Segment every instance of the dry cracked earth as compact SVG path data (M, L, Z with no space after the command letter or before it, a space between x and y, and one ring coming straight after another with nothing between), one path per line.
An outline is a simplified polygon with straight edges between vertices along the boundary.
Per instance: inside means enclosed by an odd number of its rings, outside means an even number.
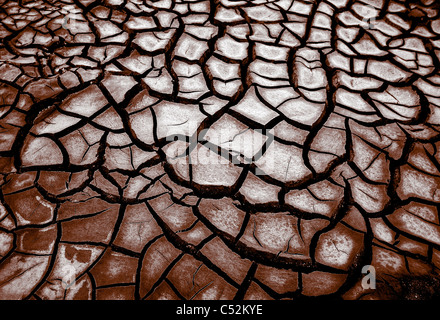
M440 5L438 1L370 0L213 0L209 1L129 0L0 0L0 299L215 299L304 299L311 297L343 299L436 299L440 290L440 226L438 213L440 174ZM375 277L377 287L365 286L365 265Z

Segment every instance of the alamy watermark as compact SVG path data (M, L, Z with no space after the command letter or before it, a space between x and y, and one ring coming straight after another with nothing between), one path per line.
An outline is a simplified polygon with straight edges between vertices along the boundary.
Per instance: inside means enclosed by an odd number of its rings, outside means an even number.
M359 13L362 17L361 25L359 25L365 29L375 29L377 13L377 9L370 5L364 5L359 7Z
M189 137L171 131L166 137L166 141L177 142L170 145L166 152L168 163L176 163L180 161L189 161L194 165L227 165L231 163L236 165L243 164L251 164L257 161L261 164L264 163L264 168L275 168L276 158L270 154L266 152L273 141L273 135L268 130L262 129L249 129L238 132L235 130L227 130L211 131L211 129L203 129L198 134L195 140ZM191 132L194 127L189 121L184 125L189 127L180 128L179 132ZM261 170L257 170L259 174L265 174ZM187 160L181 160L187 157Z
M365 290L370 289L376 289L376 272L374 267L370 265L366 265L361 269L362 274L366 274L363 276L361 284L363 289Z
M64 290L71 289L75 288L77 274L76 269L71 265L64 265L62 268L61 272L62 274L61 285Z
M63 19L61 24L63 28L72 32L74 32L78 26L78 21L84 20L81 13L81 9L78 8L73 5L67 5L62 8L61 13L65 15Z

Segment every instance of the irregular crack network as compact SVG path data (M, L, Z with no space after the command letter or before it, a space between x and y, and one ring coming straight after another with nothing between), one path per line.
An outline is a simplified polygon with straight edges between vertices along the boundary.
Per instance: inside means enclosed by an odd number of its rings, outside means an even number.
M438 151L440 131L440 7L437 1L315 0L243 1L211 0L146 1L136 0L0 0L0 299L151 299L300 299L311 297L354 299L429 299L437 297L440 286L440 225L438 207L440 200L440 156ZM365 265L374 269L376 287L364 286Z

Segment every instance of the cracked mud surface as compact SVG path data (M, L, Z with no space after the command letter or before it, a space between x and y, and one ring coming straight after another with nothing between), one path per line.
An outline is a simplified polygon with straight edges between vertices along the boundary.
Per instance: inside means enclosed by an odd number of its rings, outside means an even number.
M329 297L347 299L434 299L440 288L440 224L438 215L440 172L439 136L440 132L440 5L434 0L414 1L392 0L168 1L114 0L16 1L0 0L0 299L299 299L309 297ZM363 288L363 266L374 266L377 278L377 289Z

